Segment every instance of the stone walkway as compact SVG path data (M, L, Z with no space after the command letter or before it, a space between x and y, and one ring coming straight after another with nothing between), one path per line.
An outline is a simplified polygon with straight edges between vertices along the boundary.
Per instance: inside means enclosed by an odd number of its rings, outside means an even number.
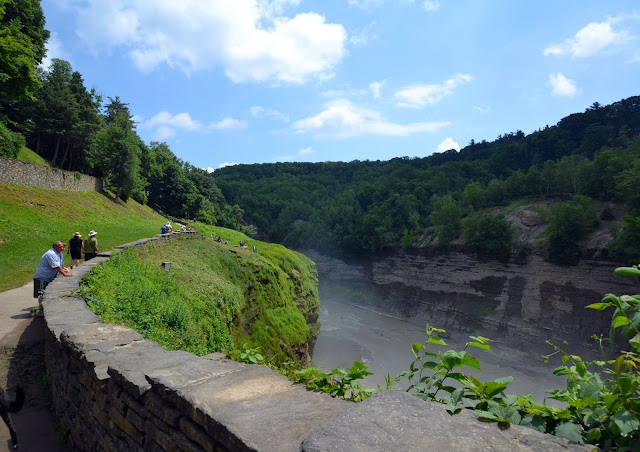
M9 393L13 398L15 388L18 384L24 387L26 395L25 405L20 412L11 414L20 444L19 450L28 451L64 451L65 447L60 445L60 438L56 430L54 416L50 410L49 395L45 387L45 372L43 350L43 318L31 317L30 310L38 303L33 297L33 284L28 282L25 286L0 293L0 385L4 388L9 388ZM0 450L13 450L8 430L2 421L0 424Z

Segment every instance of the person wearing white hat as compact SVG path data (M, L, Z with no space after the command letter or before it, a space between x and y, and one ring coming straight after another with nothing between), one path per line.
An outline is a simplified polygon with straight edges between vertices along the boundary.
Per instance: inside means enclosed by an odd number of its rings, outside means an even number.
M98 242L96 236L98 232L91 230L88 235L90 236L83 242L83 249L85 256L85 262L97 256L98 250Z

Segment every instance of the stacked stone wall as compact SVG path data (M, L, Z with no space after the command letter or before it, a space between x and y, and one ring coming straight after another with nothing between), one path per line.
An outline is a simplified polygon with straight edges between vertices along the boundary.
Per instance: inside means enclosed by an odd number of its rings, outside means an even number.
M52 400L61 428L66 432L68 450L107 451L299 451L349 450L376 451L399 450L409 451L442 450L455 446L456 450L585 450L562 439L517 426L507 429L481 422L470 412L460 416L448 416L442 405L423 402L401 391L385 391L359 404L352 403L310 390L265 367L234 362L219 354L200 357L181 351L168 351L128 327L103 323L74 292L80 281L92 268L108 259L111 253L102 254L74 269L73 277L57 277L46 289L43 300L45 320L45 359ZM200 239L196 233L172 233L141 240L117 248L122 249L155 240Z
M103 183L102 179L74 172L66 171L25 162L18 160L0 157L0 183L8 183L45 188L45 189L79 191L94 191L101 192L103 189Z

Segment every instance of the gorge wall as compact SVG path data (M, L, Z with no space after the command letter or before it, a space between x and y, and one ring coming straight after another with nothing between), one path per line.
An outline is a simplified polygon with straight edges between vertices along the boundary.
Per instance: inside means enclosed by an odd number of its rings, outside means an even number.
M580 350L591 350L595 344L591 337L595 333L608 336L612 310L600 312L583 307L600 301L607 292L618 295L638 293L639 284L636 278L616 277L613 272L617 265L608 261L584 260L575 266L558 266L547 262L538 256L532 256L526 264L490 262L481 262L463 253L436 254L425 250L399 252L369 261L345 261L325 256L313 251L302 252L316 262L321 280L333 291L343 289L355 302L381 308L411 320L447 329L454 329L495 339L507 339L512 343L529 347L539 345L549 351L544 344L547 339L560 343L565 340Z

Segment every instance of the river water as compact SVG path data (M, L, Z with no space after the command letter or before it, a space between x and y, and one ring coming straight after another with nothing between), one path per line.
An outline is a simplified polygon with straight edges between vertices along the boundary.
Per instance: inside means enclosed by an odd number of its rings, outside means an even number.
M409 367L414 357L410 346L416 342L424 344L426 338L425 325L391 314L380 309L331 296L324 296L320 289L321 331L314 349L312 359L313 365L326 371L336 368L350 368L354 361L362 361L375 375L364 379L364 387L374 389L379 385L384 388L386 375L395 376ZM491 342L492 352L470 347L467 353L479 359L482 372L472 369L465 370L483 382L506 376L515 377L506 392L510 394L532 394L537 402L541 403L547 390L566 388L566 377L553 376L552 371L559 364L545 364L539 353L511 348L506 342ZM448 346L432 348L432 351L461 350L469 339L469 333L447 331L443 337ZM552 400L548 399L546 404L557 404Z

